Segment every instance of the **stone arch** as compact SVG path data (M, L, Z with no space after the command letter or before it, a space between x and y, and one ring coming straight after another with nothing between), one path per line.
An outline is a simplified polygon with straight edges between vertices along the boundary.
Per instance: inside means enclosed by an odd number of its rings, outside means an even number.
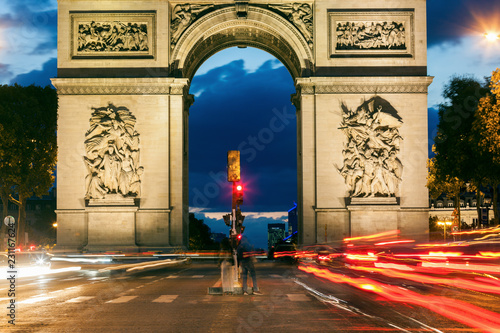
M249 6L246 19L237 18L236 8L232 6L227 8L219 9L199 18L183 32L179 39L172 49L171 58L171 70L174 76L187 78L191 79L200 65L212 55L223 49L235 46L250 46L265 50L280 60L287 68L294 79L300 77L309 76L313 70L313 53L308 43L297 28L291 23L279 15L264 8Z

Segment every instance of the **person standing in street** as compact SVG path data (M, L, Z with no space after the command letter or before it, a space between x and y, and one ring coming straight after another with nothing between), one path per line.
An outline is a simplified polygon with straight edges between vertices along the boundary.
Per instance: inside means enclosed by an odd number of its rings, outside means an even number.
M244 295L248 295L247 278L249 273L251 277L253 285L253 295L262 295L258 287L255 268L254 263L255 259L253 255L253 248L249 242L246 236L242 236L237 248L237 256L238 262L242 270L242 286Z

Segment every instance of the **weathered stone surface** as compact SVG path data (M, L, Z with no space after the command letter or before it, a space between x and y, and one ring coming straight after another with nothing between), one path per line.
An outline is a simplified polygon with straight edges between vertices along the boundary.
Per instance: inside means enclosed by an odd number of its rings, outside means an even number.
M187 140L189 106L194 102L188 93L189 81L203 61L222 49L233 46L255 46L274 55L288 68L297 85L293 100L297 108L298 136L298 196L300 241L304 244L335 241L347 237L397 229L405 236L425 235L428 224L428 196L426 187L427 131L427 88L433 79L427 76L426 43L426 0L380 0L349 2L342 0L279 1L255 0L240 2L221 0L207 2L155 0L58 0L58 77L52 80L59 93L58 160L58 244L65 248L111 249L116 248L185 246L188 242ZM135 163L144 169L140 179L140 192L128 191L124 198L90 196L85 179L89 172L82 160L86 154L85 137L93 110L109 105L125 107L135 118L135 130L140 136L140 159ZM374 98L388 101L402 120L397 126L399 141L396 156L402 167L390 169L397 179L393 184L386 180L387 192L382 185L369 186L368 199L358 197L339 170L347 160L343 152L350 139L340 127L343 122L343 105L353 110ZM380 129L374 137L372 145L394 150L385 140L386 133ZM375 190L389 194L384 199L372 194ZM380 148L377 154L368 154L371 159L384 153Z

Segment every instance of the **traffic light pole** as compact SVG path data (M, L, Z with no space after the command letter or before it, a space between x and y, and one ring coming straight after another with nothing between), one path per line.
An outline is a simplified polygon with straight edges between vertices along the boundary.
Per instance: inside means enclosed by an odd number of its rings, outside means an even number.
M236 229L236 208L237 208L235 195L236 193L236 182L233 181L232 184L233 188L232 189L232 204L231 225L231 231L230 231L232 240L233 239L235 239L237 234ZM233 273L234 281L237 282L239 277L238 263L237 252L237 244L234 245L232 249L233 259L234 265L233 269L234 269Z

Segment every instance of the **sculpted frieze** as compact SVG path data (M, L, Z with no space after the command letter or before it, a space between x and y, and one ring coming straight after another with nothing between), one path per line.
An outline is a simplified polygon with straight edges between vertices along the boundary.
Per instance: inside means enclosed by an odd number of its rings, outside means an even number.
M331 57L412 57L414 45L413 20L414 13L410 10L390 10L374 9L369 11L361 11L329 10L329 38Z
M342 21L338 21L336 29L336 50L364 50L399 49L406 50L405 26L405 22L398 22L394 21L390 22L382 21L360 21L356 22Z
M155 13L136 13L124 14L96 12L90 12L86 13L72 13L71 16L73 33L72 36L72 58L79 58L131 57L144 57L149 58L154 57L154 53Z
M84 143L86 152L84 159L88 172L85 180L86 188L85 199L105 199L107 195L127 197L140 197L141 192L141 179L144 169L139 163L140 144L139 134L135 129L136 119L126 107L117 107L110 104L106 107L93 108L92 116L90 120L90 128L86 134Z
M301 33L308 43L309 47L313 48L313 11L311 5L306 3L299 3L295 3L283 4L270 4L269 7L274 9L284 14L290 22L292 22L294 25Z
M381 97L376 96L364 102L354 111L349 109L343 102L341 106L343 119L340 128L345 134L347 139L343 151L344 164L338 170L345 180L349 195L353 198L360 197L364 198L371 197L393 197L398 195L398 188L402 178L403 165L398 157L402 138L399 133L399 128L402 124L402 120L398 113L390 103Z
M147 23L143 22L99 22L91 21L93 22L81 23L78 26L78 52L100 52L131 51L149 51L148 40L148 30Z
M179 38L189 25L190 25L199 17L201 13L215 6L213 5L184 4L179 4L174 7L172 12L171 31L171 44L172 48L175 46Z

